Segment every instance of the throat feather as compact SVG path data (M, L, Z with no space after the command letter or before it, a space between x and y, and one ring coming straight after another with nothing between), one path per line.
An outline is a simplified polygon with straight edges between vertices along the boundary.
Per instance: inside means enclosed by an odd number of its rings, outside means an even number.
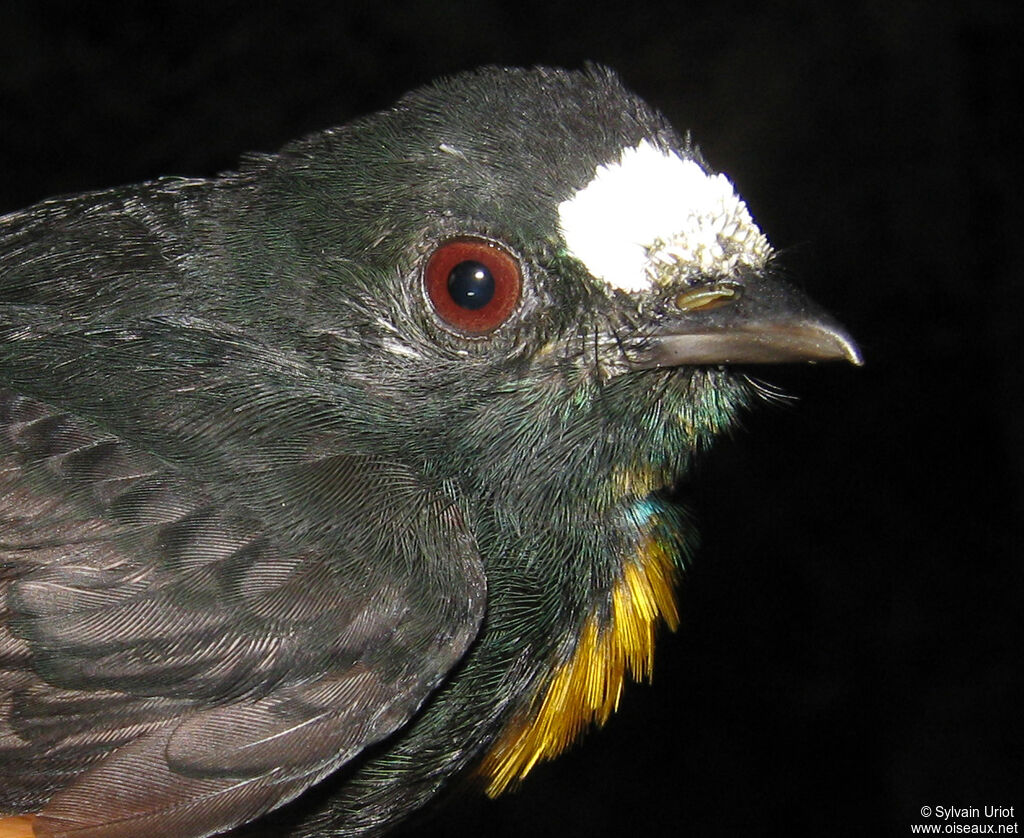
M494 797L525 778L537 763L554 758L568 747L592 724L603 725L618 705L627 673L635 680L650 680L652 674L655 633L662 620L674 631L679 621L674 591L677 573L673 552L658 536L646 536L635 555L624 563L621 576L613 586L611 616L602 622L595 613L587 618L572 656L556 668L552 676L543 684L525 710L513 716L478 768L489 796Z

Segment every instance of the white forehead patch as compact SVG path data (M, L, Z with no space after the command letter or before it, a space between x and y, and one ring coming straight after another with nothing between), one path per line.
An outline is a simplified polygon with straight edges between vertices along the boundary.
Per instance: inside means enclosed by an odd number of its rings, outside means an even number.
M753 221L746 206L724 174L707 175L696 162L662 150L646 140L622 152L619 162L598 166L591 182L559 205L560 228L570 255L581 261L592 275L615 288L630 292L649 290L660 276L689 272L720 275L730 273L740 266L763 267L772 250L766 238Z

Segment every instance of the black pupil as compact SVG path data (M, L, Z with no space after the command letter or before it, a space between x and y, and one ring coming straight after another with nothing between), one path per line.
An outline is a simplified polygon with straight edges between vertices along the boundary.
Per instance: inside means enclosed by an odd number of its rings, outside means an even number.
M473 310L481 309L488 304L494 296L495 288L495 282L492 274L486 266L476 261L469 260L458 263L452 270L449 275L447 284L449 293L453 301L462 308Z

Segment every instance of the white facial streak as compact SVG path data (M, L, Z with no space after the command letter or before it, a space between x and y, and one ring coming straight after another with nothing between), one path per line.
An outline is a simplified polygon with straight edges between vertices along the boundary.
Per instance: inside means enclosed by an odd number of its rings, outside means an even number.
M619 162L598 167L591 182L559 205L560 228L570 255L581 261L593 276L622 291L635 292L651 289L661 276L685 274L728 275L741 265L761 269L772 251L767 239L753 221L744 202L736 194L730 181L723 174L707 175L696 162L662 150L644 139L637 146L623 150Z

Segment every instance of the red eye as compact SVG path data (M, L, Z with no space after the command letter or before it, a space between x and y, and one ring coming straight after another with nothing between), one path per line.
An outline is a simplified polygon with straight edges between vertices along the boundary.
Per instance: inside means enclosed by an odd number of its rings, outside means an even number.
M429 258L424 273L426 293L439 316L452 327L469 334L483 334L494 330L508 319L519 299L521 288L521 275L518 260L503 248L487 240L472 238L461 238L448 241L440 245Z

